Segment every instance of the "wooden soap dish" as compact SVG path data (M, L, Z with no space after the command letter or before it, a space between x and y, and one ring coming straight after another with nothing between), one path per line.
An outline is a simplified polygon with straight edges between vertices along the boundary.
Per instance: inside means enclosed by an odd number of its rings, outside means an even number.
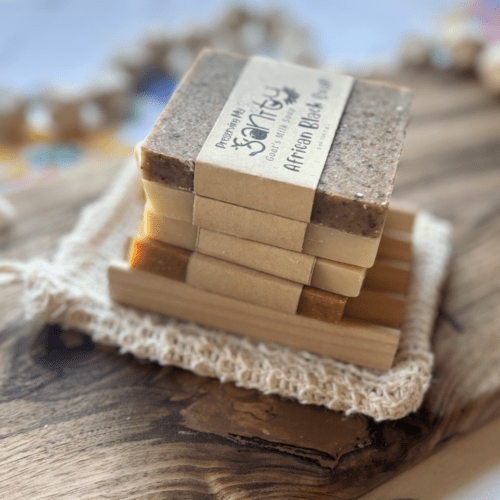
M108 270L110 297L117 302L187 321L195 322L206 327L220 329L260 340L282 344L296 350L306 350L313 353L360 365L385 371L391 368L399 342L407 289L410 276L411 247L413 222L416 214L414 210L399 205L389 211L384 232L386 244L380 246L375 265L367 271L364 287L359 297L348 299L344 316L340 323L333 324L299 315L288 314L195 288L183 282L131 268L125 261L112 263Z

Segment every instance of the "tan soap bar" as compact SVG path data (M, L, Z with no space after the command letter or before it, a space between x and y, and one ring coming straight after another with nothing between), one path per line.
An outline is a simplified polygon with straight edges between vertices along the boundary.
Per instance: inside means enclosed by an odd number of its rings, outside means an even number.
M193 250L195 245L198 252L286 279L349 297L358 296L362 286L375 290L406 294L409 282L411 256L408 252L409 241L406 233L402 233L405 240L390 240L393 244L388 246L393 252L408 259L406 261L387 258L378 255L373 266L367 269L298 253L235 237L202 229L198 232L198 228L185 222L173 220L144 211L144 221L157 220L158 226L166 229L147 233L148 224L141 223L139 237L146 236L170 244ZM177 232L170 232L170 228L177 228ZM196 245L196 238L198 233L198 241Z
M181 281L185 281L192 286L261 305L292 314L298 314L330 322L339 322L343 312L350 317L393 328L399 328L403 319L405 304L405 293L394 293L389 290L401 290L406 288L408 277L403 273L393 273L389 282L382 273L378 282L376 274L372 275L357 297L350 298L311 287L296 286L297 296L291 301L299 303L287 312L290 301L289 294L295 291L289 289L286 284L260 273L209 257L146 239L132 240L129 258L131 267L148 271ZM401 262L380 259L377 263L381 270L391 275L391 270L402 270ZM263 295L260 286L263 281L267 287Z
M351 265L325 259L317 258L315 264L311 278L310 286L323 290L330 291L351 297L354 297L358 295L363 284L366 273L366 268Z
M316 258L307 254L294 252L252 241L220 233L199 229L197 248L199 252L293 281L346 296L357 296L361 288L366 271L366 269L320 258Z
M315 195L310 222L357 235L376 238L381 234L391 195L397 166L403 143L405 126L408 120L411 95L409 90L373 82L357 80L354 84L327 158ZM193 191L195 160L221 111L247 60L239 56L211 51L203 51L179 86L142 146L141 164L142 174L145 179L189 191Z
M194 288L180 281L173 280L160 275L131 268L124 262L111 265L108 270L109 291L111 299L121 303L169 316L173 316L184 321L193 321L206 327L220 329L260 340L278 343L297 350L304 350L343 361L382 370L389 370L392 365L401 334L400 330L373 324L359 320L342 319L340 323L332 323L298 315L290 315L264 307Z
M139 269L167 277L174 280L185 281L190 257L192 252L188 250L159 242L148 238L132 239L129 254L129 263L132 268Z
M143 179L144 191L151 211L169 218L192 223L193 218L194 192L178 189L173 189L166 185L150 181Z
M170 218L176 219L188 222L192 222L193 218L193 208L195 196L193 192L180 189L176 189L161 183L141 179L147 199L152 211ZM416 214L418 210L415 205L397 200L391 200L391 204L387 213L385 227L391 229L409 233L412 231ZM137 164L141 164L141 143L139 143L135 149Z
M150 211L147 206L143 215L144 222L140 226L143 235L173 245L192 250L253 269L286 279L350 297L357 296L364 282L369 288L402 293L406 293L410 273L411 247L411 233L393 231L389 228L385 231L401 239L388 238L388 243L383 244L372 267L368 269L301 253L291 251L225 234L198 228L192 224L161 216ZM401 260L383 257L384 253L399 256ZM346 235L347 240L352 239L353 235ZM411 221L409 213L406 222ZM412 226L405 223L407 229ZM353 252L360 250L354 247ZM386 239L383 234L382 241Z
M196 288L245 301L290 314L295 314L300 301L304 295L306 303L302 306L300 314L314 317L315 311L321 314L322 321L338 322L342 316L347 297L327 292L321 295L314 293L312 288L227 262L147 238L133 239L129 255L129 263L132 268L161 275L171 279L182 281ZM318 303L312 311L307 306L315 303L315 295Z

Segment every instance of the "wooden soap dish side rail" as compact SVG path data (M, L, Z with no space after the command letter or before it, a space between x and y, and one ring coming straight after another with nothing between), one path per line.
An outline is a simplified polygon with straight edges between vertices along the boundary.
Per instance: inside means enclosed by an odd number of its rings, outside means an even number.
M415 206L398 200L392 200L388 211L382 236L377 254L377 259L383 258L406 262L411 262L412 254L412 235L415 221L418 211Z
M371 323L395 328L399 328L403 322L411 269L412 245L413 230L416 213L415 209L396 202L389 212L380 246L374 266L367 271L361 292L358 297L348 298L345 307L344 316L362 319Z
M373 324L391 327L392 328L399 328L403 320L406 301L406 296L398 293L371 290L367 288L363 288L359 296L347 299L346 305L344 311L344 317L350 317L367 321Z
M366 273L363 285L369 289L406 294L409 282L410 272L411 267L409 262L401 261L382 257L378 257L373 267L368 269Z

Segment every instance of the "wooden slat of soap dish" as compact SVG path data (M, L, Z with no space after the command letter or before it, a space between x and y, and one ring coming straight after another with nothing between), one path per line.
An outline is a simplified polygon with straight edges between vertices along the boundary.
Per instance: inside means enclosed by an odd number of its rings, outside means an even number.
M412 261L411 260L412 246L411 233L386 228L383 232L383 237L381 239L377 254L377 257L380 257L408 262Z
M110 297L117 302L177 318L184 321L192 321L205 326L245 335L255 339L278 343L297 350L305 350L355 364L387 371L392 365L400 336L399 330L356 320L346 319L337 324L332 324L298 315L287 314L194 288L182 282L173 280L147 272L129 268L126 262L111 263L108 272Z
M410 263L393 259L389 259L378 256L372 268L367 269L363 285L371 289L404 294L407 292L410 274Z
M401 204L397 204L391 212L391 217L387 219L383 237L373 268L368 268L360 295L347 300L344 315L368 321L375 324L387 326L394 328L400 328L403 320L407 296L406 295L410 278L412 250L413 228L416 212Z
M364 320L374 324L386 326L393 328L400 328L403 318L406 299L405 295L397 293L380 291L363 288L359 296L348 299L344 310L344 317L351 317Z

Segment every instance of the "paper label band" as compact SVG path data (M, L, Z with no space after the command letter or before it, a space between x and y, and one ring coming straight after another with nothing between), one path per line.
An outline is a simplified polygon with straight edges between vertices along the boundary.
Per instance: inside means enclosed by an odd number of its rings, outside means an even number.
M306 222L310 221L315 192L339 122L351 91L354 78L323 70L312 69L281 62L255 57L246 64L222 111L196 160L194 187L196 193L203 196Z

